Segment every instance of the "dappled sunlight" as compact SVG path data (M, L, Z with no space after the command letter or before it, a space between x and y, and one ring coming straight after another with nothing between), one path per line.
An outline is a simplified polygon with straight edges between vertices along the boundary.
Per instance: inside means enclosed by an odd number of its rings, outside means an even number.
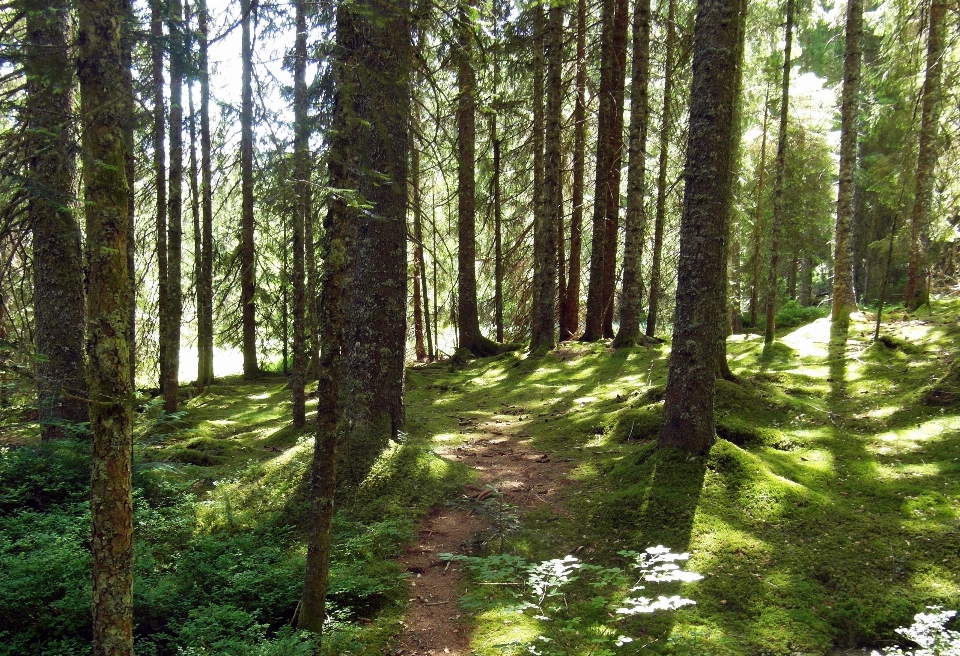
M828 354L828 346L830 342L830 336L831 322L829 318L821 318L799 328L782 337L780 341L796 351L797 356L803 358L807 357L826 358Z

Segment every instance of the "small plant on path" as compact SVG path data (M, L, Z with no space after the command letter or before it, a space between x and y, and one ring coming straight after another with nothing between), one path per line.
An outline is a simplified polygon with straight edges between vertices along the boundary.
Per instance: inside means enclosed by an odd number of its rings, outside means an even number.
M960 656L960 632L947 629L946 625L956 615L956 611L951 610L943 611L941 607L931 606L928 613L917 613L914 617L914 623L909 627L901 627L895 631L918 645L919 649L905 651L898 647L886 648L882 653L874 651L870 656Z
M532 564L517 556L473 557L441 553L440 558L461 562L478 577L488 582L515 582L518 590L512 594L519 600L516 610L538 621L542 631L533 644L526 645L527 652L539 656L568 656L574 654L584 654L588 656L609 656L616 653L616 648L635 641L622 633L619 626L626 617L675 609L696 602L678 595L669 596L661 595L655 599L635 594L645 589L643 583L690 582L703 578L698 573L683 570L676 562L690 558L688 553L677 554L662 546L648 548L643 553L624 551L617 552L630 561L629 569L638 570L636 574L619 567L605 567L582 562L573 555Z

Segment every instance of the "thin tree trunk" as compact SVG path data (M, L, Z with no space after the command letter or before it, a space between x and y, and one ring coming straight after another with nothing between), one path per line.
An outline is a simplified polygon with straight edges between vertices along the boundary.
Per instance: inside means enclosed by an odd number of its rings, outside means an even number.
M34 313L37 360L38 406L42 440L68 437L71 433L70 425L88 421L87 394L84 366L84 277L80 230L76 215L76 157L77 137L73 127L74 83L70 50L70 4L65 0L43 3L31 0L25 4L28 41L24 63L27 75L27 97L22 119L27 128L30 156L27 167L28 220L33 233Z
M458 301L457 305L459 348L467 350L477 356L493 355L496 351L496 345L480 333L477 302L476 255L475 141L476 137L476 77L472 62L474 31L467 0L461 0L456 18L457 46L455 55L457 71L457 97L456 120L457 124L458 214Z
M243 377L248 378L256 377L259 373L256 348L256 318L255 301L256 283L255 260L255 231L253 185L253 113L251 24L253 8L250 0L240 0L242 35L242 48L241 52L242 68L241 129L241 243L240 247Z
M306 425L306 399L305 390L307 365L306 326L305 251L304 247L305 227L311 216L310 197L309 127L307 85L306 81L307 47L306 0L296 0L296 31L294 61L294 127L295 189L292 227L293 273L293 375L291 381L293 427L298 430Z
M197 145L198 138L197 131L197 116L194 100L192 83L188 82L187 87L189 122L189 137L190 141L189 154L189 169L191 200L190 205L193 233L194 269L193 273L194 289L196 297L197 319L197 352L198 356L197 365L197 386L202 389L202 372L206 370L205 359L207 355L203 346L205 340L201 337L202 325L200 318L200 309L202 305L201 278L202 262L203 257L202 248L202 230L200 208L200 192L199 167ZM189 7L186 7L186 15L190 16Z
M178 410L180 331L182 316L182 288L181 271L182 249L183 125L182 93L185 63L183 19L182 4L180 0L170 0L169 7L170 14L168 27L170 39L170 108L169 112L170 148L167 241L167 318L164 337L167 362L163 391L165 412L172 413Z
M675 325L664 404L663 424L658 439L659 446L679 448L694 453L705 453L715 441L714 384L722 352L720 348L726 307L723 297L727 264L724 246L730 213L732 183L731 168L739 55L738 40L743 38L742 25L745 3L722 0L701 0L697 9L693 55L693 78L691 87L689 132L685 171L686 181L681 225Z
M663 241L666 213L667 179L667 171L669 163L669 149L672 132L672 119L670 109L673 90L675 61L674 54L676 35L675 21L676 0L668 0L667 32L665 47L665 65L662 114L660 136L657 187L657 195L651 263L647 320L645 335L654 338L658 318L661 293L662 259Z
M435 355L431 326L429 295L427 285L423 238L422 219L423 205L421 184L420 159L419 145L411 137L411 182L414 243L415 295L418 291L422 298L421 318L414 318L420 332L421 344L425 338L426 344L425 359L433 362ZM419 127L418 114L414 108L414 123Z
M615 338L613 328L614 302L616 287L616 266L619 230L621 171L624 152L624 121L627 38L627 27L629 20L627 0L615 0L616 8L613 32L613 71L611 92L613 96L612 130L609 134L611 163L608 170L609 180L606 190L607 194L604 246L606 250L603 260L604 266L602 284L603 306L603 338Z
M132 385L129 379L128 314L130 274L127 268L128 202L129 183L126 177L125 128L129 121L130 76L124 71L120 30L115 28L127 19L124 0L78 0L79 39L78 73L81 95L82 148L88 271L88 377L92 444L90 509L92 519L93 595L93 656L127 656L132 654L132 611L133 571L131 461L132 441Z
M158 266L158 362L159 371L158 382L161 394L168 377L166 372L169 364L166 352L166 341L169 305L168 300L167 271L168 262L167 247L167 192L165 136L166 132L166 116L164 91L163 4L161 0L151 0L151 45L154 103L154 121L153 140L154 158L153 162L156 191L156 246Z
M497 342L503 343L504 338L504 315L503 282L504 269L503 256L501 183L501 143L497 130L497 113L490 113L490 119L491 139L493 152L493 171L491 184L493 188L494 220L494 294L496 337Z
M774 194L774 210L771 228L771 244L770 267L768 275L766 306L766 322L764 342L768 345L775 339L775 315L778 296L778 275L779 243L783 227L783 195L787 138L787 129L789 110L789 90L791 63L791 53L794 11L794 0L786 0L786 15L784 57L781 92L781 99Z
M137 156L135 145L135 132L137 120L135 113L136 100L132 92L133 86L133 45L141 26L134 12L132 0L123 0L124 20L121 30L121 63L125 78L124 86L132 91L126 95L127 106L125 110L127 122L124 128L124 134L126 154L126 175L128 182L127 267L129 276L128 293L128 327L127 340L129 364L129 377L133 393L136 394L136 374L137 364L136 325L137 303L136 274L135 260L137 243L135 237L136 226L135 221L136 197L135 191Z
M648 90L649 74L650 18L650 0L638 0L634 6L633 31L633 66L631 76L631 110L627 194L626 231L623 268L623 280L619 330L613 344L618 347L636 345L641 341L640 314L642 299L641 261L646 225L646 215L644 205L646 145L649 114Z
M802 307L807 307L811 305L812 297L812 286L813 264L811 256L806 252L802 254L800 270L800 283L799 302Z
M531 338L530 351L534 353L549 351L556 345L557 244L558 240L557 227L562 221L562 207L561 196L562 168L561 155L562 87L563 7L558 4L552 4L549 9L545 36L541 42L545 47L547 71L544 146L543 201L541 212L535 227L539 234L535 241L534 268L534 304L532 310ZM535 56L543 51L537 49Z
M208 63L208 14L206 0L198 0L200 41L199 48L200 94L200 115L202 226L200 277L198 285L198 324L201 328L200 350L205 353L203 360L204 367L199 373L200 384L205 387L214 382L213 278L212 271L212 225L213 221L212 200L212 183L209 76Z
M849 321L849 314L856 309L853 275L853 242L851 233L854 216L855 174L857 153L859 96L861 78L863 5L861 0L848 0L847 6L844 67L844 75L841 106L841 136L837 214L835 236L832 320L844 331Z
M750 306L750 325L752 331L757 329L757 313L759 301L760 273L760 263L762 240L762 220L766 166L766 153L767 131L769 111L769 89L766 90L764 104L764 116L761 143L760 163L758 175L758 180L753 238L752 273L752 280Z
M910 257L905 295L905 307L912 311L929 302L929 263L928 259L930 216L933 194L934 177L938 158L937 142L941 101L942 75L945 46L946 0L931 0L925 77L922 94L922 110L919 140L915 198L910 219Z
M574 151L573 156L572 207L570 231L570 250L567 283L567 296L563 305L564 311L564 318L561 325L560 340L565 341L573 338L579 330L579 324L582 236L584 193L586 112L585 94L586 74L586 0L578 0L576 19L576 74L575 78L576 96L574 111Z

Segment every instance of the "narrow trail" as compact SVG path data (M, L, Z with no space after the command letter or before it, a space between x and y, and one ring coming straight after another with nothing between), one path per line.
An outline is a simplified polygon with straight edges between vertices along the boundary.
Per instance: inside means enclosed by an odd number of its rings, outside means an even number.
M571 484L569 461L557 461L548 453L532 450L517 415L494 415L489 421L457 420L466 440L461 445L437 452L452 460L464 463L478 471L478 485L467 487L466 498L476 503L436 507L422 524L416 544L410 547L400 560L411 575L408 586L410 604L403 623L403 630L395 656L464 656L471 654L469 624L459 606L461 574L459 564L442 561L438 553L470 554L474 552L487 525L487 521L476 513L476 507L493 493L488 486L495 488L506 502L516 507L521 518L529 510L548 503L559 516L566 514L559 505L557 491Z

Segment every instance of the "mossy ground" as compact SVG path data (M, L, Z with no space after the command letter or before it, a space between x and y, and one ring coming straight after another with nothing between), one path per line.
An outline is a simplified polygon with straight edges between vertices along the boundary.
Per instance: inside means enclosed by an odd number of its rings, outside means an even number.
M521 532L508 536L504 550L536 561L575 552L586 562L622 566L618 551L662 544L694 554L688 566L706 577L681 589L697 605L624 624L623 630L645 638L651 653L704 654L826 654L834 647L883 645L925 605L960 608L960 405L950 397L956 370L950 363L960 349L959 304L942 304L921 319L900 313L884 326L885 340L871 345L872 325L855 318L845 343L830 342L826 319L791 330L765 350L759 337L731 337L727 353L738 383L717 382L718 442L703 459L655 449L669 347L610 349L604 344L570 344L537 358L513 352L454 365L441 363L410 369L407 381L407 435L388 449L363 484L340 495L332 594L336 615L325 653L383 654L398 633L405 600L396 558L427 508L454 498L472 473L441 454L469 439L478 426L508 416L514 433L535 450L569 462L572 483L561 487L563 516L551 504L525 514ZM153 405L140 415L137 426L138 534L137 633L141 653L301 653L297 636L281 630L292 618L303 572L306 475L313 435L289 429L289 393L282 377L226 381L183 401L184 415L161 418ZM22 623L20 651L56 630L36 653L83 653L85 609L85 559L82 473L50 483L50 474L84 458L81 451L50 469L31 455L29 476L3 494L0 559L6 570L61 578L48 599L12 576L0 588L0 615ZM528 641L539 632L535 621L514 611L501 588L475 586L465 591L476 654L504 653L499 645ZM27 493L42 501L17 511Z
M931 405L926 394L932 385L952 383L950 362L960 346L956 304L946 304L921 320L900 314L882 330L890 338L872 346L870 317L854 318L845 343L830 343L827 318L785 333L767 350L757 336L735 337L728 342L728 356L739 383L717 382L716 412L719 440L705 459L654 450L669 348L606 349L604 345L569 344L539 359L508 354L454 368L436 364L410 373L409 414L441 445L457 440L464 420L487 422L494 413L515 412L533 448L574 460L577 484L567 488L565 504L575 521L561 521L549 511L528 514L524 531L506 549L533 559L558 558L577 549L584 560L620 565L616 551L660 544L693 553L689 567L707 578L683 589L698 605L661 617L653 616L631 628L654 639L650 652L694 654L826 654L831 648L888 644L915 613L932 604L960 607L960 457L960 404ZM492 606L476 617L477 653L496 653L482 645L504 644L521 622L505 625L509 599L485 592Z

